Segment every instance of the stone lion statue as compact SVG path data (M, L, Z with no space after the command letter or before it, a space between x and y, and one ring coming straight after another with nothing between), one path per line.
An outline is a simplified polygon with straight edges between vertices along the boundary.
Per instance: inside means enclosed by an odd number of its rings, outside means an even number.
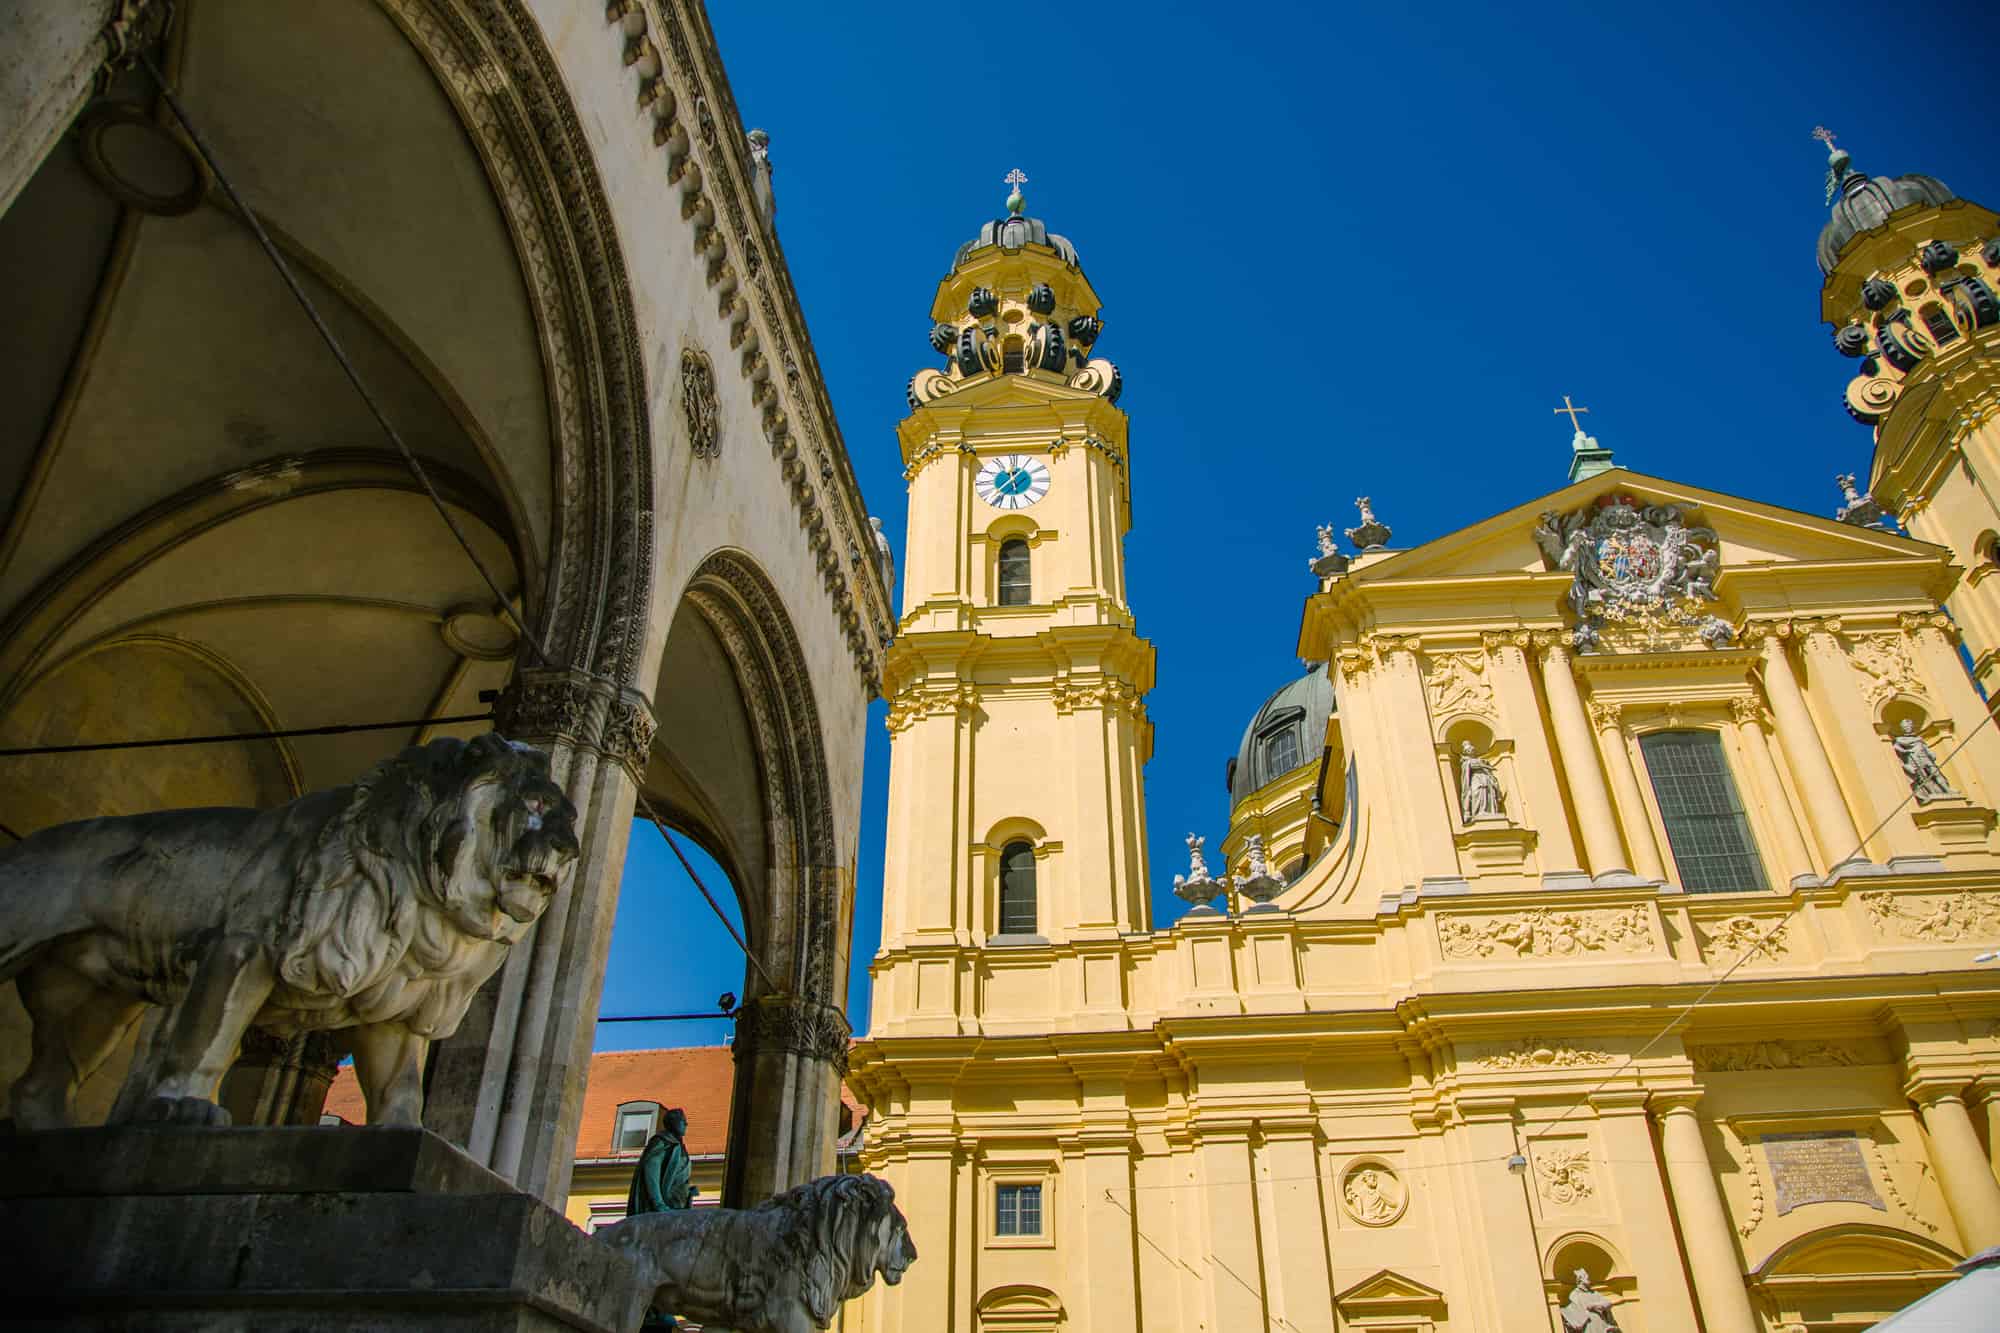
M831 1175L811 1181L747 1210L708 1208L642 1214L607 1228L597 1234L637 1258L656 1288L652 1306L661 1314L684 1316L706 1327L724 1327L740 1333L806 1333L827 1328L842 1303L870 1289L878 1271L888 1285L897 1285L917 1254L889 1183L870 1175Z
M38 1130L69 1125L74 1092L146 1009L154 1006L111 1118L227 1125L216 1091L249 1026L283 1035L312 1030L348 1030L371 1123L421 1124L423 1059L429 1042L455 1032L473 996L567 880L579 853L572 805L551 779L546 755L489 733L470 741L440 739L401 751L349 786L316 792L274 809L191 809L85 820L49 828L0 851L0 983L13 978L33 1026L33 1057L10 1094L17 1129Z

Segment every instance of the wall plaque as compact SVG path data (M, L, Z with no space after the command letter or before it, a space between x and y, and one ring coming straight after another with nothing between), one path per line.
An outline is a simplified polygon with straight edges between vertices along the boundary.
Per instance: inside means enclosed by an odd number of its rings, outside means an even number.
M1852 1131L1820 1131L1765 1135L1761 1138L1773 1181L1777 1212L1781 1215L1803 1205L1824 1202L1854 1202L1887 1212L1886 1205L1874 1186L1860 1141Z

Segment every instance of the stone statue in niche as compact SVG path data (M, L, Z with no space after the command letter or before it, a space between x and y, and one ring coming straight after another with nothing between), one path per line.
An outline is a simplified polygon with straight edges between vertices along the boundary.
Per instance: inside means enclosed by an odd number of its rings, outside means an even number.
M1561 1312L1564 1333L1620 1333L1613 1308L1618 1300L1595 1290L1587 1270L1579 1268L1573 1271L1574 1285Z
M1897 735L1892 738L1892 745L1916 799L1921 805L1939 799L1958 798L1961 794L1951 787L1933 751L1916 731L1913 719L1903 719Z
M34 1058L12 1088L12 1115L22 1131L67 1127L77 1086L102 1063L142 1008L164 1004L162 1021L148 1025L110 1118L226 1126L216 1091L251 1026L280 1036L340 1030L351 1045L371 1124L421 1125L427 1045L456 1031L472 998L569 879L579 854L574 807L550 777L548 756L490 733L471 740L441 739L406 749L348 786L312 793L277 808L173 810L55 825L0 851L0 981L15 980L34 1028Z
M748 1209L705 1208L648 1213L603 1229L598 1236L638 1260L655 1292L651 1309L663 1315L670 1311L707 1327L725 1327L743 1333L807 1333L828 1327L843 1303L871 1289L878 1273L888 1285L897 1285L918 1255L888 1182L864 1174L823 1176Z
M1459 761L1461 773L1460 781L1461 811L1463 822L1470 824L1477 821L1503 820L1502 797L1496 770L1493 764L1476 753L1472 741L1461 742Z
M1687 524L1683 510L1677 505L1642 506L1632 496L1613 493L1572 514L1543 513L1533 535L1551 567L1573 575L1567 601L1577 620L1573 641L1580 650L1600 648L1607 624L1638 629L1651 639L1671 639L1674 630L1691 631L1711 647L1719 647L1734 636L1728 623L1702 609L1714 599L1714 583L1721 561L1715 531Z
M775 220L775 199L773 182L774 170L769 151L769 136L765 130L753 129L746 134L752 173L752 190L754 201L767 226Z

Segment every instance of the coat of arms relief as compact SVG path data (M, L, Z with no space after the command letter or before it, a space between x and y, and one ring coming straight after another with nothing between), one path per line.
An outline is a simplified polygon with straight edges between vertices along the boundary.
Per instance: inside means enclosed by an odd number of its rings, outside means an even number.
M1652 650L1693 647L1696 641L1718 648L1734 637L1730 624L1710 612L1721 557L1715 531L1690 524L1680 505L1644 505L1632 496L1613 493L1572 514L1543 513L1534 534L1550 566L1573 575L1567 601L1577 620L1573 641L1580 651Z

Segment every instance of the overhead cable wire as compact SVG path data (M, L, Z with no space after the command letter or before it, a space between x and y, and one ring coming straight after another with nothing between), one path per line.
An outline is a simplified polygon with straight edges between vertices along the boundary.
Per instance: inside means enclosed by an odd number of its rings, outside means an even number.
M439 493L418 457L388 418L333 332L269 235L255 211L242 198L173 88L143 49L135 55L156 85L208 170L249 229L386 437L389 439L493 595L495 603L513 624L532 656L543 666L555 667L544 646L535 638ZM748 960L773 991L782 989L691 865L665 822L638 791L639 773L628 770L635 783L635 808L659 830L696 887Z
M492 720L494 714L488 712L383 722L335 724L313 727L106 742L0 748L0 758L60 755L326 736L393 730L408 730L447 725L458 725Z

